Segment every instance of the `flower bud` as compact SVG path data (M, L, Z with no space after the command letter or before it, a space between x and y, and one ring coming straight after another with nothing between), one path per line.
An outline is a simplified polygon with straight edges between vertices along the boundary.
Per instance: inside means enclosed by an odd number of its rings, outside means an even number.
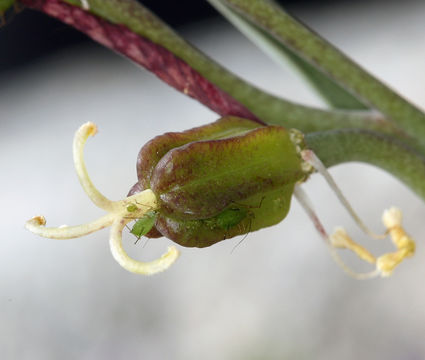
M159 201L159 208L156 223L156 231L184 246L206 247L227 238L276 224L284 218L288 212L294 187L296 183L306 178L297 146L291 140L291 132L280 126L271 126L263 127L251 121L234 117L225 117L212 124L193 129L180 133L169 133L156 137L145 145L140 152L137 163L139 181L135 188L152 189Z

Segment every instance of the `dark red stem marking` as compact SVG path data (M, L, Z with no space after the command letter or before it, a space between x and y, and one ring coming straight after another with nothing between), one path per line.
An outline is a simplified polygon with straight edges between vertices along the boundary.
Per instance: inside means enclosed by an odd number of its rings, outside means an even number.
M221 116L232 115L254 120L261 123L250 111L232 97L206 79L186 63L166 49L133 32L123 25L113 24L80 8L65 3L59 0L19 0L22 4L45 13L81 31L97 42L123 55L152 72L169 85L199 101Z

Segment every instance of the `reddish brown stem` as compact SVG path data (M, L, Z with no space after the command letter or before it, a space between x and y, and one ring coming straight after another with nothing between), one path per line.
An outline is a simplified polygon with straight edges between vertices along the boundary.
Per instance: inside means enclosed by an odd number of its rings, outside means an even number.
M174 88L197 100L222 116L231 115L247 118L262 123L250 111L228 94L210 82L186 63L166 49L133 32L123 25L113 24L78 7L70 5L59 0L21 0L20 2L28 7L41 11L81 31L97 42L123 55L152 72L161 79Z

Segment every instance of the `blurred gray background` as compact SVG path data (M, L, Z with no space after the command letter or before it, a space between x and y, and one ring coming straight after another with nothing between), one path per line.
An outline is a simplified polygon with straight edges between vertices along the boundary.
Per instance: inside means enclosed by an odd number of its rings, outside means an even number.
M395 204L403 209L405 226L417 241L417 254L399 267L392 278L358 282L346 276L336 265L295 199L288 218L277 226L252 233L231 253L239 238L229 240L205 249L180 248L182 257L167 272L151 277L136 276L125 271L110 256L107 229L80 239L58 241L40 238L23 229L24 222L36 214L44 214L50 226L80 224L104 214L92 204L81 189L73 168L71 146L74 132L83 122L92 121L98 124L99 132L86 146L87 167L93 181L104 194L113 199L122 199L136 180L135 163L139 148L151 138L166 131L177 131L214 121L215 114L163 84L152 75L110 52L88 42L63 49L14 71L3 71L0 75L1 222L0 305L0 351L2 359L413 359L425 359L425 249L424 203L396 179L380 170L364 164L345 164L330 170L355 208L370 226L378 231L383 230L380 219L383 209ZM337 3L313 11L300 8L296 15L368 69L421 107L425 108L425 22L425 2L408 0L403 2ZM188 39L232 70L271 92L301 102L318 106L324 106L290 69L280 69L222 20L211 19L179 28ZM364 239L322 179L315 174L304 186L328 229L340 224L377 254L393 250L389 242ZM124 244L132 256L146 260L159 256L170 242L166 239L151 240L145 247L128 236ZM366 270L362 264L348 256L346 260L359 270Z

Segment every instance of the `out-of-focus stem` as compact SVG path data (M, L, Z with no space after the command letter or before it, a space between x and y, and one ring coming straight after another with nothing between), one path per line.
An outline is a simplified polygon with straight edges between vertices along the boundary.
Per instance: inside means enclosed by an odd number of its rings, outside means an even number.
M425 157L407 147L402 143L392 138L379 134L362 130L334 130L324 132L312 133L306 135L306 141L308 145L317 155L327 167L339 164L340 163L354 161L365 162L379 167L387 171L396 176L425 200Z

